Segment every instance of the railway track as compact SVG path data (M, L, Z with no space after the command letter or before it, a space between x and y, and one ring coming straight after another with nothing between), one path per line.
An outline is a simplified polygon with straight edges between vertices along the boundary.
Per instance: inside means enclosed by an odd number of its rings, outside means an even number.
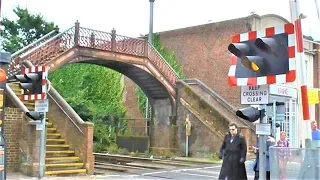
M156 159L137 157L119 155L115 155L100 153L94 153L95 159L95 170L96 174L101 174L109 172L110 172L133 173L141 171L149 170L153 170L170 169L181 167L194 167L200 165L205 163L195 162L187 162L179 160L173 160L175 159L170 160Z

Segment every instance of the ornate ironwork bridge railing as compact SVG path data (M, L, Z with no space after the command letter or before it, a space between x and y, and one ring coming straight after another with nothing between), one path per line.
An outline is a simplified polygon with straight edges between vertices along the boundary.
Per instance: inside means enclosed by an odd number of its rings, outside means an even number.
M8 77L19 73L21 69L23 61L27 60L31 62L35 65L44 65L54 58L69 50L76 46L85 47L121 53L136 56L147 57L150 61L170 83L174 88L178 78L179 78L177 74L155 48L145 39L133 38L116 34L114 29L111 33L80 27L80 25L77 21L74 26L67 30L49 38L45 38L41 41L36 43L37 47L28 48L24 51L13 54L11 63L9 64Z

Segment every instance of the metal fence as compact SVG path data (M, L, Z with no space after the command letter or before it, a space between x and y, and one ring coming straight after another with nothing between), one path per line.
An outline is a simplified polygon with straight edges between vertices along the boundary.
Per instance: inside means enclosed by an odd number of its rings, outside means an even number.
M126 121L127 126L126 124L125 128L121 129L120 126L116 127L116 130L117 136L124 136L122 135L129 136L148 136L149 134L149 130L150 124L149 126L150 121L149 119L145 119L133 118L132 119L128 118L121 118L122 121Z
M270 147L269 151L271 179L277 180L288 179L311 180L316 179L320 179L320 148L290 148L274 147Z
M126 118L128 119L121 119L126 121L127 123L127 127L121 130L118 127L117 130L116 141L119 148L122 148L127 150L130 152L135 152L137 151L143 153L149 150L150 143L149 130L150 125L149 124L149 119L130 119Z

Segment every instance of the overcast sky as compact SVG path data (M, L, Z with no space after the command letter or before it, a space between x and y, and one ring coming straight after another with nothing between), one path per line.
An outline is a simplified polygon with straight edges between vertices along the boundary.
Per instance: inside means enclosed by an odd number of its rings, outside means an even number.
M62 30L73 26L75 21L79 20L81 26L104 31L110 32L112 28L116 29L118 34L135 37L144 34L148 34L149 18L149 0L91 0L87 1L83 0L2 0L2 16L13 18L12 8L17 5L28 8L32 13L41 13L47 20L55 22ZM247 16L252 11L259 15L270 14L276 14L290 20L289 0L155 0L154 7L154 32L169 30L198 25L210 22L216 22L236 18ZM314 0L300 0L301 12L308 16L303 21L303 30L305 35L311 35L316 39L320 40L320 27Z

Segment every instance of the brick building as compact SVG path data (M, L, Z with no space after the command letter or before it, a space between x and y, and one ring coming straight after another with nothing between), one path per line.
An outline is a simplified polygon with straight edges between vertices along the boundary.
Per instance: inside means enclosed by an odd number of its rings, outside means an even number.
M290 22L289 21L277 15L272 14L260 16L255 14L245 17L219 22L206 24L190 27L162 32L159 31L161 43L169 50L175 52L178 61L183 68L183 71L187 78L197 78L213 90L226 99L235 107L241 107L240 100L240 88L236 87L230 88L227 83L227 76L230 64L230 54L227 49L227 47L231 40L232 35L279 25ZM315 42L311 37L304 37L305 47L305 59L307 63L308 81L308 87L319 88L319 58L317 49L319 49L319 43ZM137 103L134 90L136 86L127 78L125 78L125 87L126 99L125 103L128 109L128 116L134 118L141 117L136 105ZM319 105L312 105L310 108L311 118L316 119L319 123Z

